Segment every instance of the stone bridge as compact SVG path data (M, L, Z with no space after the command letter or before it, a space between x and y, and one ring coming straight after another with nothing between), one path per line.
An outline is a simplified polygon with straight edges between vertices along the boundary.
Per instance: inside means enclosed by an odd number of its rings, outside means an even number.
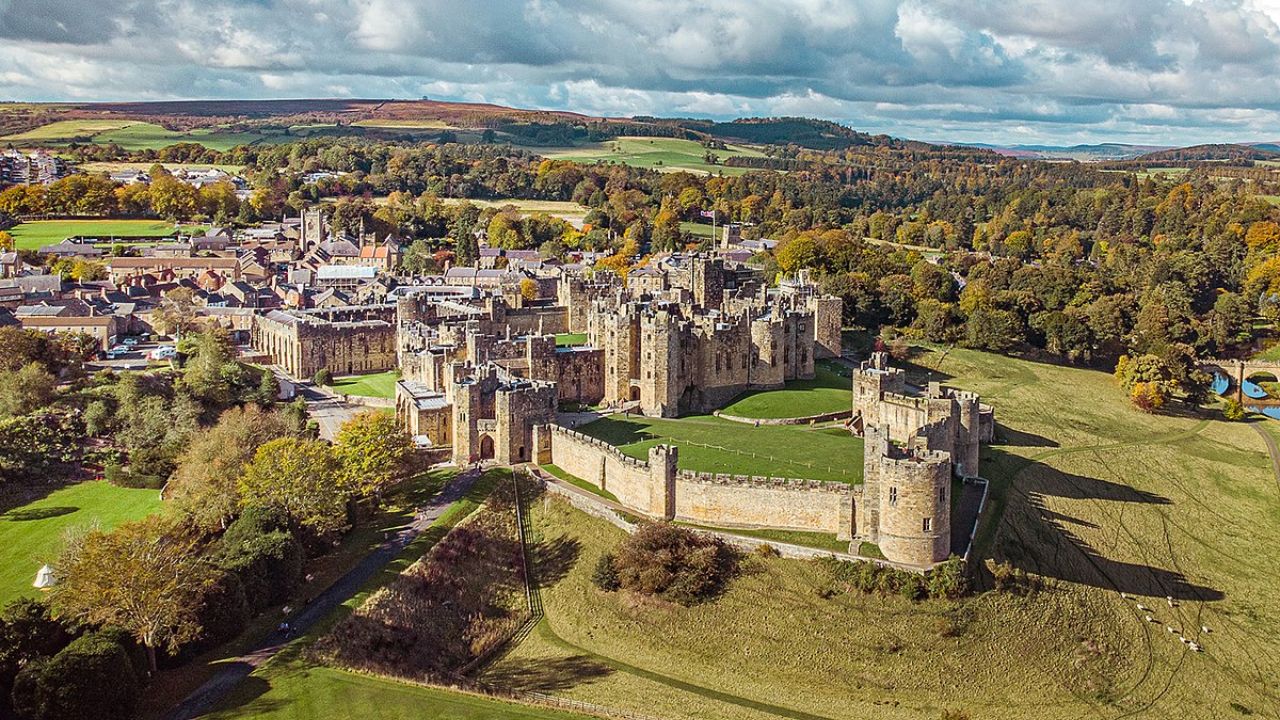
M1199 364L1202 369L1224 379L1227 383L1226 387L1217 391L1224 396L1230 395L1241 402L1262 400L1266 397L1248 397L1244 390L1245 380L1254 375L1261 373L1268 373L1280 380L1280 361L1229 359L1205 359ZM1280 400L1280 398L1270 398L1274 400Z

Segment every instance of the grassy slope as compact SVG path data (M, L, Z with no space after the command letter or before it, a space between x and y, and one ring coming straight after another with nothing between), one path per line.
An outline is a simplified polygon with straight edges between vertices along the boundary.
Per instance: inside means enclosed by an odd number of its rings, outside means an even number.
M137 122L129 120L63 120L53 122L22 133L13 134L0 138L0 141L7 141L20 142L24 141L41 142L67 140L89 137L103 132L121 129Z
M119 488L103 481L94 481L77 484L54 492L44 498L0 515L0 605L20 596L38 594L31 584L41 564L55 560L67 530L95 527L109 529L123 522L142 518L160 509L161 501L157 490Z
M596 557L621 538L620 531L558 503L533 508L544 539L573 538L582 550L572 571L543 593L548 623L489 673L581 699L653 714L699 718L937 718L950 707L980 718L1177 717L1237 717L1233 702L1261 717L1280 714L1275 568L1280 566L1280 491L1260 440L1249 426L1190 417L1147 416L1130 409L1108 375L955 350L925 355L917 362L955 376L951 384L979 391L996 407L1002 442L984 452L984 474L993 481L996 511L983 531L977 557L1004 559L1047 575L1053 588L1026 599L989 593L957 604L850 596L824 600L816 593L822 578L812 566L794 561L752 560L750 570L716 603L682 610L597 591L588 582ZM1193 654L1163 628L1164 622L1190 633L1203 624L1212 628L1203 654ZM1162 625L1150 624L1118 590L1140 594ZM553 672L573 660L574 675ZM1166 606L1165 594L1181 597L1176 608Z
M811 380L799 380L788 382L784 389L769 391L751 391L743 394L722 410L725 414L749 418L778 418L803 417L845 410L850 410L852 378L841 373L839 366L821 361L815 366L815 378Z
M279 720L341 720L355 717L382 720L413 720L427 717L440 720L505 720L509 719L570 720L580 716L524 706L357 674L312 664L304 657L307 645L425 553L449 530L477 509L501 474L490 474L454 505L381 573L310 634L298 639L233 691L214 712L203 717L225 720L248 718Z
M1 138L2 142L53 144L87 140L99 144L117 143L127 150L158 149L181 142L199 143L209 148L222 151L236 146L261 142L270 138L260 133L238 133L215 128L201 128L186 132L173 131L156 124L127 120L68 120L54 122L26 132Z
M688 470L851 482L861 482L863 441L838 428L813 429L803 426L752 426L709 416L695 416L678 419L658 419L633 416L613 415L583 426L579 430L618 446L626 455L646 460L649 447L665 442L679 446L679 466Z
M105 240L117 235L132 236L165 237L174 235L174 224L167 221L139 220L43 220L23 223L8 230L15 239L17 249L36 249L74 236L97 237ZM195 232L204 228L191 227L184 231Z
M546 157L571 160L586 163L592 163L598 161L617 162L637 167L667 170L686 170L712 174L739 175L745 173L747 169L708 164L703 160L706 149L696 141L670 138L623 137L608 141L566 148L540 149L536 152ZM728 150L711 151L723 160L732 156L762 157L764 153L749 147L730 144Z
M395 370L381 373L335 378L334 383L334 388L338 393L370 397L393 398L395 394L395 385L399 378L399 374Z

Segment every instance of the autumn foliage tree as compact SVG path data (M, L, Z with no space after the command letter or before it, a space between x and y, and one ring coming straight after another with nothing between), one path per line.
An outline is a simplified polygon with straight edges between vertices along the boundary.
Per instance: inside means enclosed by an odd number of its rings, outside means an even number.
M187 526L161 516L122 525L111 532L92 530L71 542L55 565L58 581L53 590L54 605L61 611L84 622L122 627L147 649L150 669L156 671L156 651L163 648L174 650L184 643L196 639L202 630L198 620L204 594L216 580L215 572L199 557L200 539Z
M412 446L409 438L392 414L370 410L361 413L344 423L333 446L333 452L338 464L339 484L345 492L353 496L379 495L402 477Z

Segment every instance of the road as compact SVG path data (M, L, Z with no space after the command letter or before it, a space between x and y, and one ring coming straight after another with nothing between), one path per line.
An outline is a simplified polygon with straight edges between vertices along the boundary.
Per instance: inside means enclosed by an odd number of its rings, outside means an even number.
M463 497L479 476L479 472L470 470L456 476L448 485L417 513L413 522L401 529L382 543L355 566L309 603L299 609L288 619L292 634L302 636L319 621L360 590L368 580L395 558L422 532L443 515L450 505ZM289 639L277 630L263 638L243 656L224 661L217 673L176 706L167 716L167 720L191 720L209 712L230 692L255 670L266 663L288 644Z
M320 438L333 441L344 423L366 408L348 403L339 396L331 395L315 387L298 385L298 394L306 401L310 419L317 421L320 428Z

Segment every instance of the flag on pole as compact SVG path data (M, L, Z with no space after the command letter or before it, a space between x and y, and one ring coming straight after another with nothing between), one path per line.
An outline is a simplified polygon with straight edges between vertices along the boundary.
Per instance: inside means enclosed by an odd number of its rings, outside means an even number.
M700 211L700 215L706 218L710 218L714 219L717 212L713 210L707 211L709 210L704 210Z

